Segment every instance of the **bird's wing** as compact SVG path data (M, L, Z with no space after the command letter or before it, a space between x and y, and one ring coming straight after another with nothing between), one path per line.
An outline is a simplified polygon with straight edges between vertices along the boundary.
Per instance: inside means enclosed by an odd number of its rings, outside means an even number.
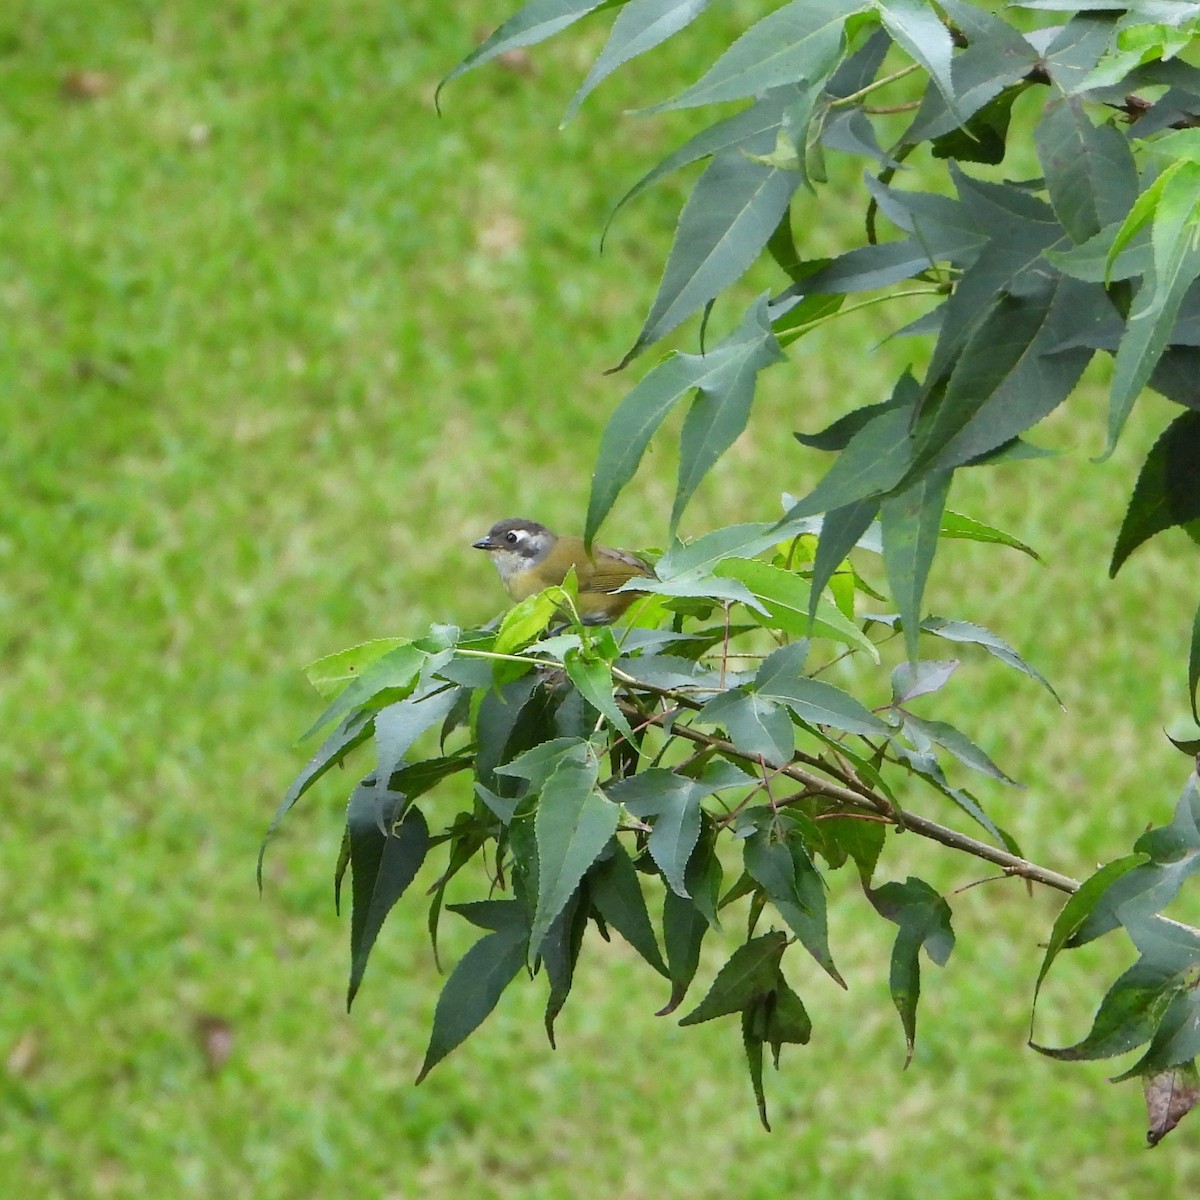
M615 591L630 579L639 576L648 576L652 573L649 564L633 553L602 546L594 546L592 556L593 571L588 579L580 579L581 591Z

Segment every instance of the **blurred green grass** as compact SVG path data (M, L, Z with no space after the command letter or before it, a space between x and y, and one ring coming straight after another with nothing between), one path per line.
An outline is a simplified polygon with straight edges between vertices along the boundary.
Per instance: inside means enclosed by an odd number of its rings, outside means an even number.
M269 852L264 899L254 893L253 856L317 705L298 669L309 660L366 638L488 618L501 600L494 576L466 547L495 517L517 513L578 527L600 429L630 380L601 375L625 350L649 301L683 186L674 180L623 213L602 259L595 243L611 202L697 119L636 122L619 113L691 74L678 56L604 87L560 135L554 125L603 36L600 25L452 85L435 116L435 82L497 14L477 0L453 8L335 0L321 6L13 0L0 12L0 397L3 413L1 773L9 820L0 855L6 917L0 929L0 1183L10 1196L567 1196L915 1197L1124 1195L1198 1180L1189 1127L1145 1158L1137 1089L1107 1087L1104 1066L1055 1066L1025 1049L1028 994L1057 900L1004 883L972 889L955 901L959 947L945 970L926 969L918 1053L909 1072L886 988L887 937L842 878L832 882L832 944L851 989L844 996L815 971L799 981L816 1016L816 1037L767 1082L777 1134L760 1132L731 1024L683 1030L652 1017L659 983L614 945L584 963L553 1054L541 1035L539 985L516 989L477 1036L416 1091L412 1087L438 988L419 909L401 908L384 931L352 1018L343 1013L347 931L330 904L345 777L307 797ZM1182 538L1148 547L1110 584L1103 564L1138 462L1170 411L1154 399L1116 458L1100 467L1103 369L1041 436L1070 457L976 474L955 486L954 507L1005 524L1050 556L1044 567L997 549L949 545L930 585L934 609L986 623L1023 648L1064 694L1066 715L1022 678L972 659L952 695L966 728L1029 787L987 797L1032 856L1078 876L1168 815L1185 768L1158 731L1184 709L1182 674L1192 594ZM688 528L774 514L780 490L808 488L824 464L789 438L879 394L913 346L880 342L893 320L871 309L814 334L765 382L755 425L697 497ZM1115 945L1066 964L1045 1001L1039 1036L1060 1043L1083 1032L1094 992L1124 961ZM662 438L605 533L629 546L661 541L674 473L669 438ZM890 868L954 888L987 871L905 843ZM210 1076L194 1030L206 1017L229 1023L230 1060ZM822 249L848 234L829 207L812 208L811 241ZM716 11L698 28L712 48L737 24ZM470 937L446 921L446 959Z

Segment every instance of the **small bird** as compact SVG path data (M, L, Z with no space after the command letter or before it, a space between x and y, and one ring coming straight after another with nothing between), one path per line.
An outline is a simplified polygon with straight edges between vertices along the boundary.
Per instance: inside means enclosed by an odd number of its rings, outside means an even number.
M609 624L621 615L637 597L637 593L616 591L629 579L652 576L651 567L642 558L624 551L593 544L590 556L581 537L559 537L539 523L521 518L510 518L495 523L485 537L474 542L473 547L488 552L510 597L518 602L548 587L561 584L574 566L578 583L578 609L582 621L587 625Z

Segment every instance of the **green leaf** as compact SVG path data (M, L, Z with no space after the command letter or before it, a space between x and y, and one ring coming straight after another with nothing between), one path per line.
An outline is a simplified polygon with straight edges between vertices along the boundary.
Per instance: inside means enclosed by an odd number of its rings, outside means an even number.
M763 1049L765 1041L766 1014L770 999L769 995L755 998L742 1010L742 1030L743 1044L749 1073L761 1123L767 1132L772 1132L768 1118L763 1080Z
M374 712L351 712L326 739L301 770L290 785L269 825L259 850L256 868L257 889L262 892L262 870L267 846L284 818L302 795L329 770L340 763L356 748L369 738L373 730L375 716Z
M892 706L897 706L922 695L931 694L941 689L960 665L959 660L910 660L897 665L891 674Z
M1058 694L1046 679L1020 656L1010 644L986 628L964 621L955 621L933 616L922 622L921 630L953 642L979 645L999 660L1025 674L1039 683L1061 704Z
M493 649L496 654L512 654L524 648L544 631L558 613L558 605L551 593L543 591L527 597L516 604L505 613L497 633ZM536 664L531 659L529 670ZM509 665L497 663L497 667Z
M747 873L759 884L785 921L816 961L841 987L847 986L835 966L829 949L824 882L798 837L793 835L784 841L774 840L769 830L760 830L745 841L744 862Z
M749 107L704 129L646 173L617 203L609 217L602 240L602 246L610 224L622 207L651 186L672 173L692 163L735 147L747 153L765 153L775 145L777 132L782 123L784 109L801 91L794 84L770 90Z
M724 398L728 404L749 403L757 372L779 360L781 354L767 318L765 303L760 300L748 309L741 326L705 355L675 354L653 368L623 400L605 428L594 471L584 537L589 544L622 489L633 476L654 432L674 405L691 390Z
M873 0L885 27L901 47L928 72L942 94L947 106L961 124L966 122L968 114L963 113L956 97L951 71L953 44L949 31L932 5L919 0Z
M664 1016L675 1011L689 989L698 967L702 941L710 925L693 900L680 896L671 889L665 893L663 912L663 940L672 988L668 1003L655 1015Z
M506 21L458 64L438 85L437 94L451 81L505 52L536 44L563 30L594 10L613 6L612 0L532 0L517 13Z
M690 406L682 428L679 446L680 459L678 481L669 524L669 534L674 537L683 511L704 476L746 428L753 400L755 380L759 371L783 359L784 355L772 335L764 337L760 353L746 360L741 373L729 379L723 389L700 390ZM765 301L758 312L765 318Z
M1200 516L1200 488L1196 485L1200 476L1200 413L1188 411L1175 419L1151 449L1140 472L1114 548L1109 574L1113 577L1133 551L1155 535L1170 527L1187 524Z
M758 696L782 702L802 721L867 736L888 736L892 731L888 725L845 691L827 682L803 675L796 648L793 644L776 650L764 660L755 677L754 688Z
M939 533L943 538L959 538L981 543L1001 544L1018 550L1036 560L1040 561L1040 557L1036 551L1016 537L997 528L974 519L945 509L942 515Z
M1104 456L1110 455L1136 398L1146 384L1166 346L1183 298L1200 272L1200 247L1197 243L1197 197L1200 193L1200 164L1180 163L1164 188L1155 212L1151 238L1154 252L1154 270L1143 279L1130 312L1125 334L1115 356L1111 389L1108 440Z
M642 111L650 113L754 96L773 88L802 80L810 83L824 79L835 67L843 41L843 27L848 17L864 8L867 0L795 0L761 19L735 42L697 82L678 96Z
M774 989L779 975L779 964L788 939L782 932L774 931L752 939L737 949L718 973L707 995L695 1009L680 1021L680 1026L693 1025L744 1010L753 1000L763 997Z
M416 1081L420 1083L434 1066L467 1038L493 1010L504 989L521 970L526 960L526 929L520 903L516 900L500 902L507 906L508 920L503 929L490 933L470 948L455 967L443 988L435 1010L431 1035L424 1062Z
M588 874L588 893L592 904L608 926L618 931L654 970L669 978L669 973L661 955L649 917L639 875L619 839L611 842L612 852L608 858L597 863Z
M623 367L649 345L659 340L742 276L767 244L801 179L799 172L764 165L735 150L719 152L696 182L681 212L676 234L657 294L638 337L618 367ZM776 346L773 361L782 355Z
M850 505L832 511L824 515L813 565L810 588L809 613L810 618L815 615L818 599L834 574L876 518L880 505L876 499L858 501Z
M530 790L536 792L541 790L553 774L565 763L572 763L578 766L584 766L590 759L591 747L587 740L579 737L557 737L536 744L496 770L497 774L522 778L529 782Z
M731 740L738 750L753 760L761 759L773 766L782 766L790 760L795 748L793 725L787 711L769 700L735 687L723 693L706 704L697 719L702 723L719 725L725 728Z
M878 653L873 643L830 602L817 600L815 616L809 617L812 589L809 582L797 573L758 560L729 557L719 564L715 572L717 578L738 580L758 602L755 611L761 624L797 636L824 637L865 650L873 659L878 660Z
M920 625L920 608L926 582L936 550L944 506L952 475L947 471L936 471L883 502L880 512L884 561L892 593L898 605L904 626L906 646L910 660L915 661L918 654L918 632Z
M701 832L701 798L710 791L703 783L676 774L665 768L650 768L611 787L608 795L640 820L654 819L654 825L647 842L647 848L672 890L682 896L689 896L685 881L685 871Z
M911 407L907 404L876 415L854 434L833 465L809 495L791 508L781 524L805 517L838 509L888 492L903 478L912 462L912 447L909 432L912 415ZM898 385L897 392L915 400L916 385L907 374Z
M613 692L613 682L610 665L601 659L588 659L580 650L570 650L563 660L568 677L587 701L602 714L608 722L632 741L633 735L630 725L616 702Z
M1200 1052L1200 994L1192 986L1183 986L1172 993L1145 1053L1132 1067L1114 1078L1113 1083L1137 1076L1152 1074L1191 1063Z
M377 707L383 707L377 701L383 696L384 702L400 699L413 689L429 654L414 643L406 641L376 659L357 676L325 710L300 739L304 741L335 722L341 721L354 710L373 704Z
M1030 1043L1033 1041L1033 1022L1041 987L1053 962L1078 931L1112 883L1146 860L1145 855L1133 854L1116 860L1102 867L1080 885L1079 889L1070 896L1055 920L1035 985L1030 1015Z
M927 751L930 741L942 746L961 762L973 769L1010 785L1015 782L997 766L983 750L952 725L938 721L926 721L907 712L904 716L904 731L919 751Z
M661 580L669 581L681 578L706 576L725 559L736 556L750 557L780 542L777 523L761 522L734 525L711 531L686 543L675 542L656 564L656 573Z
M368 641L315 661L305 668L305 675L318 694L325 698L335 695L352 682L360 677L363 671L385 654L402 646L411 644L411 639L401 638L383 638Z
M1197 710L1197 688L1200 683L1200 608L1198 608L1193 623L1189 653L1188 676L1188 685L1189 699L1194 721L1200 726L1200 714Z
M1079 97L1071 96L1049 104L1035 130L1038 153L1053 209L1074 243L1082 244L1109 224L1123 219L1139 194L1136 167L1127 139L1111 125L1093 125Z
M911 1060L915 1046L916 1016L920 990L920 971L919 954L922 946L934 964L944 965L954 946L950 908L942 896L921 879L911 876L902 884L892 881L869 893L873 903L882 916L900 926L892 954L889 981L892 997L900 1015L907 1045L906 1067Z
M571 119L590 92L621 66L661 44L693 22L708 6L711 0L629 0L617 15L608 41L572 100L562 121L563 126Z
M552 923L541 945L541 956L550 985L544 1017L544 1024L551 1047L555 1049L554 1023L569 997L575 970L587 925L590 906L583 902L582 889L575 893Z
M596 789L598 766L594 758L582 763L568 759L561 762L542 788L534 821L539 869L538 897L530 938L529 953L536 954L551 923L571 898L587 870L595 861L617 828L620 810Z
M369 956L383 923L391 909L412 881L424 860L430 844L428 826L420 809L411 806L398 822L395 816L406 800L400 794L359 784L350 797L347 814L353 894L351 929L351 965L346 1008L351 1006L361 983Z
M412 696L383 708L376 714L374 726L378 778L386 783L401 764L403 757L420 735L442 722L455 706L461 691L457 686L435 683L431 689L425 688Z

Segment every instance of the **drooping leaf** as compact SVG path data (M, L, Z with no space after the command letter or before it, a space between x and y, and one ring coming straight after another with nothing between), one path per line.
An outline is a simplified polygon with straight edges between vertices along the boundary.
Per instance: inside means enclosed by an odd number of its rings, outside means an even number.
M744 860L747 873L761 886L772 903L803 945L834 981L844 988L845 983L833 962L828 942L825 886L817 869L797 836L793 834L785 840L773 840L768 830L761 830L745 841Z
M259 850L256 867L256 879L260 894L262 890L262 869L267 846L284 818L302 795L329 770L343 761L353 750L366 741L373 731L375 713L358 711L350 713L326 739L305 765L290 785L272 819Z
M429 656L426 651L414 643L406 641L378 657L362 670L324 711L302 737L302 742L335 723L344 721L347 715L356 709L371 707L379 708L390 701L400 699L412 690Z
M983 543L999 544L1016 549L1034 559L1040 561L1040 557L1036 551L1013 535L978 520L945 509L942 515L939 533L941 537L963 539Z
M1147 1141L1150 1147L1156 1146L1200 1100L1200 1078L1194 1062L1146 1076L1143 1081L1148 1120Z
M884 561L892 593L899 607L904 627L906 646L910 661L917 659L921 601L936 549L945 502L951 476L949 471L935 471L883 501L880 511Z
M1051 684L1034 668L1027 663L1010 644L986 628L965 621L955 621L933 616L922 622L922 630L951 642L979 645L999 660L1032 678L1043 686L1061 706L1061 701Z
M587 658L580 650L570 650L562 661L568 676L585 699L605 717L608 722L630 739L634 737L627 719L616 702L613 692L613 681L609 664L598 658Z
M683 208L658 292L634 344L619 366L623 367L649 345L657 342L740 277L764 249L801 180L799 172L763 164L734 149L717 154L695 184Z
M665 977L669 975L653 931L638 875L626 851L618 839L614 839L609 857L597 863L588 874L588 893L592 904L608 925L622 935L649 965Z
M1200 609L1199 607L1193 621L1192 632L1189 653L1188 676L1188 689L1191 708L1194 721L1200 726L1200 714L1197 710L1197 689L1200 684Z
M866 6L866 0L794 0L761 19L736 41L695 84L676 97L645 110L648 114L758 95L766 90L802 80L812 83L825 78L835 66L842 43L845 20Z
M1200 517L1200 412L1188 411L1175 419L1151 449L1140 472L1114 548L1109 574L1113 577L1133 551L1159 532L1177 525L1184 525Z
M506 52L536 44L561 31L596 9L613 6L613 0L531 0L523 8L506 21L458 64L439 84L438 93L450 82L467 72Z
M610 798L624 805L634 817L644 821L654 819L653 828L647 841L647 848L671 888L681 896L689 896L684 879L688 862L700 836L701 822L700 800L709 790L700 782L676 774L666 768L650 768L609 788Z
M741 326L705 355L675 354L653 368L619 405L605 429L595 466L584 535L589 544L622 488L631 480L652 436L671 409L684 396L695 389L736 404L752 395L756 373L780 359L781 354L767 318L762 300L749 308Z
M928 721L907 712L904 717L904 729L906 734L920 750L927 750L929 743L935 743L946 749L958 760L973 769L1007 784L1014 784L1014 780L998 767L984 751L953 725L939 721Z
M418 808L410 807L401 820L396 820L397 806L403 803L403 797L385 790L361 785L352 793L347 812L353 895L351 930L351 965L346 1008L351 1006L362 980L370 953L387 915L415 877L429 848L429 831L424 816Z
M550 985L544 1017L544 1024L551 1047L555 1049L554 1023L564 1007L571 990L577 963L588 921L588 905L582 901L582 889L575 893L552 923L541 943L540 953Z
M528 930L521 904L515 900L492 902L505 905L505 922L502 928L488 934L468 950L449 976L436 1006L430 1040L422 1067L416 1081L420 1083L434 1066L467 1038L493 1010L504 989L521 970L525 963Z
M673 890L667 890L664 897L663 916L663 940L671 985L671 993L667 1003L656 1015L668 1015L675 1011L689 989L698 967L702 941L710 925L693 900L681 896Z
M386 782L400 765L403 757L420 735L442 722L455 706L461 689L456 686L436 683L431 688L423 688L409 697L383 708L376 714L374 726L378 778Z
M385 654L411 642L407 638L382 638L365 642L334 654L318 659L305 668L305 674L313 688L324 698L334 695L362 675L363 671Z
M680 1021L681 1025L692 1025L741 1011L753 1000L774 990L779 973L779 964L788 939L782 932L774 931L752 939L737 949L718 973L708 993L698 1006Z
M591 91L624 64L656 47L693 22L708 6L711 0L629 0L617 15L607 43L593 64L584 81L570 103L562 123L568 122Z
M916 1017L920 991L920 973L919 952L923 948L934 963L944 966L954 945L950 908L942 896L922 880L911 875L904 883L890 882L870 892L871 900L880 913L899 927L892 955L889 981L892 997L900 1015L907 1045L906 1067L911 1060L915 1045Z
M813 565L809 606L809 617L814 617L819 597L836 571L875 519L879 511L880 504L876 499L862 500L827 513L823 520Z
M536 954L550 925L576 890L583 876L604 848L617 828L620 810L596 788L598 768L596 760L592 757L582 763L568 759L562 761L542 787L534 822L539 870L537 905L530 935L530 954Z

